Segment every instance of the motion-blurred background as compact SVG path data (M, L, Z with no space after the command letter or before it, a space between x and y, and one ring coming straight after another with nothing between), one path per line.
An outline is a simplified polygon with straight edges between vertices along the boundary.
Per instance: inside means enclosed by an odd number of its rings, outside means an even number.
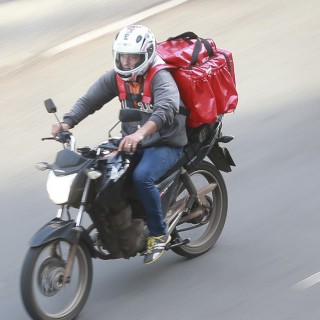
M224 133L237 137L228 147L237 165L232 173L224 174L229 189L229 210L226 226L215 248L203 256L193 260L186 260L169 251L158 263L148 267L144 266L140 257L124 261L95 261L93 285L89 299L78 319L142 320L147 319L160 320L164 319L267 320L318 320L320 315L318 273L320 269L320 205L319 201L320 181L319 163L320 153L319 132L320 110L319 78L320 70L319 54L320 50L320 2L316 0L229 0L194 0L170 1L170 5L179 4L164 11L158 12L167 1L85 0L9 0L0 2L0 40L1 170L0 189L1 203L0 252L0 315L2 319L24 320L28 317L20 301L19 280L21 265L31 237L37 229L54 216L55 208L48 200L45 189L46 174L35 171L34 163L42 160L50 162L59 148L54 142L40 142L41 137L49 136L51 124L56 120L44 110L43 101L50 97L58 105L58 113L62 116L99 76L112 66L112 43L118 27L127 22L144 24L154 31L159 41L186 31L193 31L204 37L213 38L219 47L227 48L234 54L239 102L237 111L224 117ZM91 116L74 130L79 146L94 145L105 139L118 114L118 103L116 99L97 114ZM66 50L59 46L75 38L81 42L89 31L92 39Z

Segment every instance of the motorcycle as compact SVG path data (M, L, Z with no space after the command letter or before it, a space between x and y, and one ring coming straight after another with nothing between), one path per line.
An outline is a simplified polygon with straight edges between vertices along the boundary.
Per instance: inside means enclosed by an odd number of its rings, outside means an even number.
M32 319L53 320L73 320L83 309L90 292L93 274L92 258L107 260L124 258L128 259L145 252L148 233L144 211L130 182L130 175L137 161L134 153L117 151L121 138L114 137L111 132L120 122L141 121L141 110L121 109L118 122L109 130L109 140L93 148L88 147L76 148L76 139L70 131L60 132L56 137L42 138L42 140L54 140L62 144L63 149L58 152L54 163L39 162L36 166L41 171L49 170L47 182L47 189L50 200L59 206L56 216L42 227L32 238L22 267L20 283L22 300L25 307ZM195 128L188 128L188 143L176 165L156 183L160 192L163 210L171 239L165 248L181 256L192 258L199 256L211 249L218 239L224 227L228 206L228 197L225 182L220 171L230 172L234 162L227 148L219 145L231 141L234 137L222 135L222 120L223 116L219 116L216 122ZM48 112L56 115L57 110L52 100L48 99L44 102Z

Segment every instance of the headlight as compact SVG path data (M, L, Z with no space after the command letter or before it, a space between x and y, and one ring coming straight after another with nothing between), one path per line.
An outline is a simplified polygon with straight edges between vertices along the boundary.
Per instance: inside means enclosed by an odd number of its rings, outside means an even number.
M77 173L72 174L64 176L57 176L52 172L54 171L50 171L48 176L47 185L47 191L52 202L56 204L62 204L67 203L69 196L71 186L77 174Z

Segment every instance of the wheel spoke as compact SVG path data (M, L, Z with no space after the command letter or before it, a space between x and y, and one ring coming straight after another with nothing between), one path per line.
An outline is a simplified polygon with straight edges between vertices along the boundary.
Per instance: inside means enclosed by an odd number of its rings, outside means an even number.
M172 249L180 255L193 257L202 254L210 249L218 239L223 228L227 212L227 192L223 178L218 170L211 164L205 161L198 165L198 168L188 173L197 190L202 190L201 199L203 203L203 207L198 208L194 208L193 212L199 210L203 212L200 216L188 221L182 222L176 229L176 237L181 240L181 239L190 238L190 243ZM180 191L177 201L188 194L182 185ZM212 184L215 188L211 188Z
M79 313L83 306L87 298L90 289L92 278L92 271L91 258L86 250L79 246L76 255L72 272L72 282L65 285L63 281L65 273L66 261L70 247L69 243L62 241L57 241L38 248L31 248L29 253L26 258L23 269L21 280L22 297L27 310L32 317L44 319L71 319Z

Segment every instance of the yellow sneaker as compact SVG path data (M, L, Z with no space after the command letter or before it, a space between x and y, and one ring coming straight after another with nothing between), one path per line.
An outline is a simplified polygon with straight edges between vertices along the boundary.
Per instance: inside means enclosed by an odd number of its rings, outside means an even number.
M155 237L151 236L147 238L147 249L144 258L144 263L146 264L150 264L155 261L159 259L163 253L167 244L168 243L169 243L171 239L170 235L161 235L163 236L159 236Z

